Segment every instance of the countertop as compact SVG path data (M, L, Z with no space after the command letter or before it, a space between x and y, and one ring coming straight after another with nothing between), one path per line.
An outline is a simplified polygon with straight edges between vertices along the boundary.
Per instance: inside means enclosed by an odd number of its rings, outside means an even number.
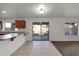
M16 37L21 34L24 34L22 33L9 33L1 35L0 36L0 41L3 41L7 39L11 39Z

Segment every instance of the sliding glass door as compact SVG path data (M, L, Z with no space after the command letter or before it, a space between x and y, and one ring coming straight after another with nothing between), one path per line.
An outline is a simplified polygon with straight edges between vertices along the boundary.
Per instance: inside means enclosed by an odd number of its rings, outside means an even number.
M32 26L33 31L32 38L33 36L33 41L48 41L49 39L49 23L47 22L33 22L33 28Z

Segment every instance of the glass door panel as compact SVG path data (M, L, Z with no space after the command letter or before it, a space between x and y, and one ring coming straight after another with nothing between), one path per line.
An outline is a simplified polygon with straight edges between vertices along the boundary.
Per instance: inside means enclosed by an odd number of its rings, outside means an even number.
M33 25L33 36L32 34L33 38L33 41L47 41L49 38L49 27L48 29L49 23L47 22L42 22L44 23L38 22L34 22Z
M49 28L49 23L47 22L48 23L45 22L41 24L42 33L41 31L42 35L42 39L43 41L46 40L46 42L49 38L49 30L48 26Z
M37 41L40 40L41 40L41 29L40 31L41 27L40 23L36 22L38 23L33 23L33 40Z

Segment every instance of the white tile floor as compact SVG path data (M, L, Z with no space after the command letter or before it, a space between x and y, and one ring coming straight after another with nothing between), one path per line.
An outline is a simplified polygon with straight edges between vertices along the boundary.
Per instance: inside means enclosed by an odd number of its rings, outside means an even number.
M26 42L25 44L12 54L12 56L61 56L60 52L56 49L52 43L48 41L33 41L29 42Z

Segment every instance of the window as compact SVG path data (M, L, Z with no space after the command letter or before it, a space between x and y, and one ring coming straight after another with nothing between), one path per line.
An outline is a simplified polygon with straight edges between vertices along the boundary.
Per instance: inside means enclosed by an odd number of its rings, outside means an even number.
M5 28L11 28L11 23L5 23Z
M72 23L68 22L66 23L65 24L65 35L78 35L78 23L76 22L70 22Z
M15 28L15 23L11 23L7 22L5 24L5 30L10 31L8 30L13 30L17 31L19 29Z
M11 30L11 23L5 23L5 30Z

